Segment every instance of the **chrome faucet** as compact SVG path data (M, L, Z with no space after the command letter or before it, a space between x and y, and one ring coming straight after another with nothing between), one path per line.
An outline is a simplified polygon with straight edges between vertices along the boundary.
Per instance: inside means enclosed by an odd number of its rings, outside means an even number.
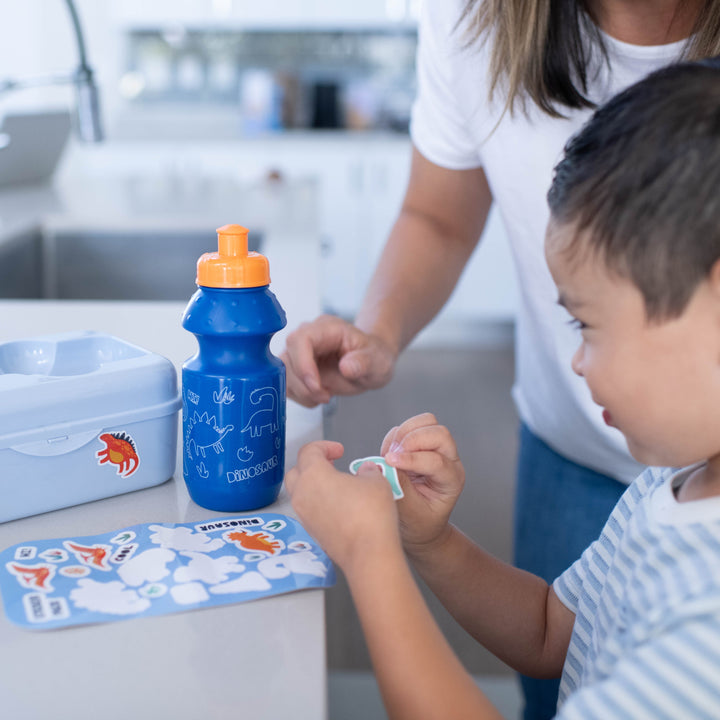
M0 80L0 94L15 90L33 87L38 87L62 84L74 84L76 89L76 113L75 130L79 139L84 142L99 142L104 139L100 114L99 91L94 79L93 72L87 61L87 57L81 24L73 0L64 0L71 19L79 55L79 64L75 72L67 75L56 75L18 80L12 79Z

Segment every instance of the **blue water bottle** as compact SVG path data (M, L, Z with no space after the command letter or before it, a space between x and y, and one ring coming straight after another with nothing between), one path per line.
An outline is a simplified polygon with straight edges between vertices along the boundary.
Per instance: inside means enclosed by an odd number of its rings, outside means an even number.
M183 430L183 474L190 496L198 505L213 510L228 512L248 511L268 505L276 500L284 477L286 384L284 363L268 349L272 336L286 325L286 315L269 286L269 261L261 254L248 251L248 230L238 225L228 225L218 229L218 252L203 254L197 264L197 290L187 306L182 321L183 327L198 337L198 352L186 361L182 370Z

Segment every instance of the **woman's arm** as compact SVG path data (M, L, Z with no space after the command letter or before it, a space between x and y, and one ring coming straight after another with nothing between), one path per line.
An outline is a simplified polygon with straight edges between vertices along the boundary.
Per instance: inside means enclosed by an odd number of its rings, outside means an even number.
M283 359L286 365L288 396L307 407L327 402L334 394L349 395L384 386L391 378L397 356L417 333L435 316L450 296L481 234L492 200L483 169L448 170L433 164L417 151L413 151L410 179L400 214L391 232L354 325L338 317L326 315L302 325L288 336Z
M413 148L410 178L399 216L392 230L365 295L364 301L355 321L356 326L367 333L380 337L398 353L429 323L449 298L482 233L492 201L490 190L483 169L451 170L435 165Z

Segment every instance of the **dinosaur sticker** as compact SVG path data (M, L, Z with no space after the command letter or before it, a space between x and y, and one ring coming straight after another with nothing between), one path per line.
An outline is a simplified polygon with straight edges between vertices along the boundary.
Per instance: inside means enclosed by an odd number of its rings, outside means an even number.
M352 461L349 468L351 473L356 475L362 465L366 462L371 462L378 466L384 476L387 480L391 488L394 500L398 500L404 498L404 493L400 484L398 477L397 469L389 465L382 456L372 456L368 457L360 458Z
M235 544L240 548L245 550L266 553L270 555L274 555L280 552L284 549L285 545L281 540L277 539L271 534L264 531L251 532L246 530L237 530L228 532L223 535L224 539Z
M98 440L105 444L105 448L100 450L95 454L99 465L107 463L117 466L117 474L123 477L128 477L134 473L138 468L140 463L135 443L130 435L126 433L105 433L99 436Z
M22 587L45 592L50 592L54 589L50 582L55 573L56 569L53 565L46 564L42 564L30 566L17 563L7 563L6 568L15 576Z
M100 545L86 546L70 541L64 541L65 548L72 552L79 562L85 565L98 569L106 571L110 570L109 559L109 554L112 549L109 545Z

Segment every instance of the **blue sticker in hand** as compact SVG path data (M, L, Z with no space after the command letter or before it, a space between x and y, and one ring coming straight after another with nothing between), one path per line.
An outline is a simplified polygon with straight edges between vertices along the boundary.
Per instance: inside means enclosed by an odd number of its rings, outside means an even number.
M400 485L396 468L389 465L382 456L369 456L371 457L360 458L352 461L349 468L351 473L357 475L359 468L366 462L371 462L377 465L381 470L391 487L394 499L397 500L403 498L404 494Z

